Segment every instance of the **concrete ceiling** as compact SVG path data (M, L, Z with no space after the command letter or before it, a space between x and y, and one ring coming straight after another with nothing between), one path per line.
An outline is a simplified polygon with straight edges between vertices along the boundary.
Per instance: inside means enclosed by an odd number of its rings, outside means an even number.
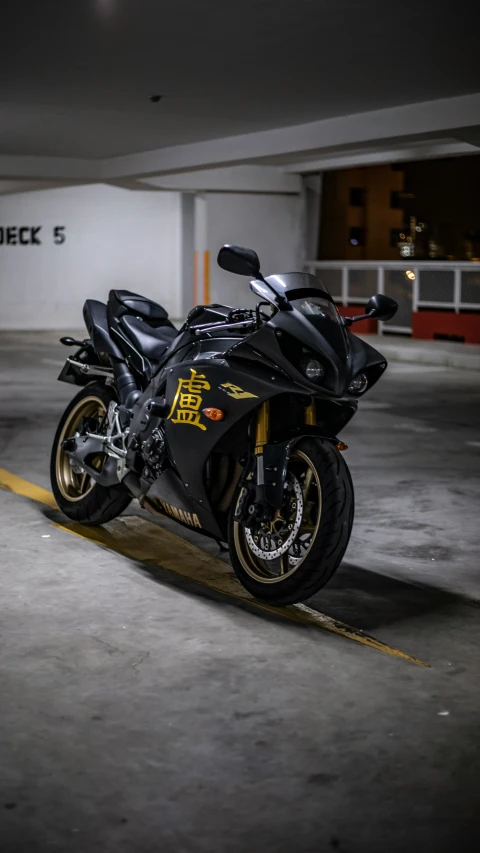
M458 14L452 1L387 3L383 0L247 0L236 5L220 0L82 0L78 2L25 0L4 0L1 13L2 47L0 54L0 154L99 159L276 128L401 105L452 97L480 91L480 65L478 61L479 3ZM164 95L157 105L148 100L151 94Z

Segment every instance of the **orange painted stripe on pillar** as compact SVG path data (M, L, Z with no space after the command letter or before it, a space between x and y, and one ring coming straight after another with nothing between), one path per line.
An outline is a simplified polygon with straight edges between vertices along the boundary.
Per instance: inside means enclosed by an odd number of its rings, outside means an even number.
M198 305L199 301L198 295L199 286L198 288L199 283L198 278L198 251L194 251L194 259L193 282L193 303L194 307Z
M209 252L205 250L204 255L204 304L207 305L210 303L210 286L209 263Z

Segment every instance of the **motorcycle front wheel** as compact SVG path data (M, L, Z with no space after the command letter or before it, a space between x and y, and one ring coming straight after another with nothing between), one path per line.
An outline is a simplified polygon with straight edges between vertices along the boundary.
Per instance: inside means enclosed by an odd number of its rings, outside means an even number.
M297 444L289 460L284 490L284 502L271 521L242 524L234 519L238 497L232 503L229 527L229 549L233 568L242 585L256 598L283 605L295 603L311 597L328 582L341 562L349 542L354 517L354 497L352 481L347 465L338 450L331 442L315 438L304 438Z

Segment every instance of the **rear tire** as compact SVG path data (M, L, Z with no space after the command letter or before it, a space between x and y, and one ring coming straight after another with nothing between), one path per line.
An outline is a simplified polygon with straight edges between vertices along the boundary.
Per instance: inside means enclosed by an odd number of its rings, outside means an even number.
M296 453L302 464L310 467L315 478L314 489L318 495L318 510L312 535L306 556L298 560L298 568L290 557L285 578L268 570L274 563L259 559L250 549L243 525L234 521L238 493L232 504L229 522L229 545L231 561L236 574L243 586L255 597L272 603L284 605L302 601L316 594L331 578L342 560L350 538L354 514L354 496L352 480L346 462L333 444L323 439L305 438L296 445L289 464L290 468Z
M67 407L59 423L53 443L50 467L52 490L59 507L68 518L85 525L100 525L112 520L123 512L132 500L132 495L122 483L106 488L86 475L76 473L72 470L67 457L61 447L62 442L73 435L84 417L96 419L100 423L112 401L118 401L114 390L100 382L95 382L87 385L76 395Z

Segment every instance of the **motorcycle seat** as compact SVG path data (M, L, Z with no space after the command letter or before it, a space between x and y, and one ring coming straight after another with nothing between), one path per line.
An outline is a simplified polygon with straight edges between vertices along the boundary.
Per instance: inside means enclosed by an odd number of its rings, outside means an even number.
M140 354L144 356L150 361L160 361L164 354L177 336L178 333L172 324L160 326L156 328L151 326L138 317L125 314L120 321L120 327L130 340Z
M146 297L134 293L127 290L111 290L109 294L108 306L109 310L114 317L119 318L126 314L132 314L141 317L150 322L158 322L174 328L168 318L168 313L162 306Z

